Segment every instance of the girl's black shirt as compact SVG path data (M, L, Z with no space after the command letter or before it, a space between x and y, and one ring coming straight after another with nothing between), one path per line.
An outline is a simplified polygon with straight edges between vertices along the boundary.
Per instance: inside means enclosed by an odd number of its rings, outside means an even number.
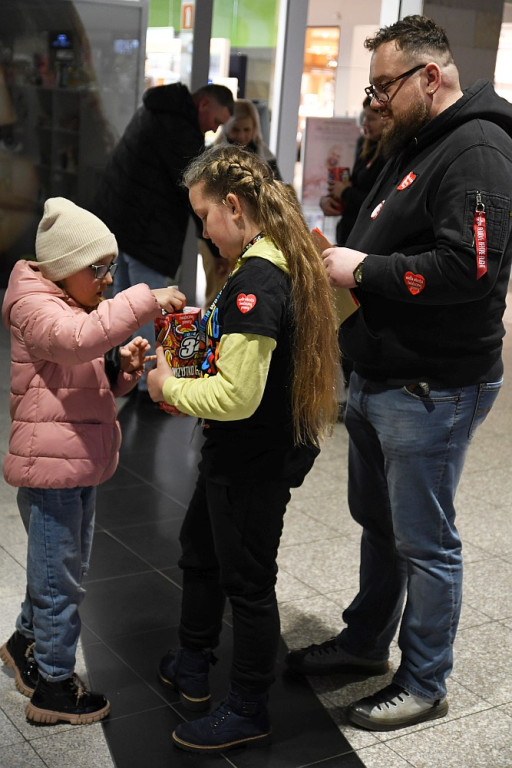
M312 446L294 446L291 410L291 386L293 366L292 340L293 322L289 276L269 260L254 256L246 260L224 288L207 327L207 354L213 361L221 336L228 333L257 334L275 339L276 346L272 354L266 385L260 405L249 418L233 421L205 420L204 425L205 442L202 453L203 459L202 468L210 478L227 483L290 479L290 485L299 485L319 451Z

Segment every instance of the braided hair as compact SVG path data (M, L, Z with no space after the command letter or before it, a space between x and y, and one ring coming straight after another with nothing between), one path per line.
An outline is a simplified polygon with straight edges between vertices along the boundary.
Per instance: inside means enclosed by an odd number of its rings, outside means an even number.
M339 361L335 314L332 292L322 260L315 247L293 188L275 179L269 166L254 154L236 146L214 146L194 159L184 172L183 183L189 189L196 184L202 183L204 195L220 202L230 193L237 195L248 215L285 256L290 272L292 304L292 352L294 361L292 383L292 413L296 443L318 443L319 438L325 434L337 418L337 388Z

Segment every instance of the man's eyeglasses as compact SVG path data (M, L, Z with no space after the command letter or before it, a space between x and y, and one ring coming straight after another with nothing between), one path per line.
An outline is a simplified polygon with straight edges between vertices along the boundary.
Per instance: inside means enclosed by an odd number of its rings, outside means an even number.
M113 262L109 265L90 265L90 268L94 271L94 275L95 279L104 279L109 272L113 278L118 266L118 262Z
M381 104L385 104L390 100L390 96L387 92L387 90L390 86L398 81L408 77L426 66L426 64L420 64L392 79L380 85L371 85L365 88L364 91L369 98L377 100Z

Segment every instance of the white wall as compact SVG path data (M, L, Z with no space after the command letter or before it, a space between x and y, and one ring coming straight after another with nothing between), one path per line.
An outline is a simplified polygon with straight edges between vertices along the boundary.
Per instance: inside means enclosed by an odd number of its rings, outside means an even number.
M340 48L335 90L335 116L359 116L365 95L363 89L368 83L370 59L370 52L364 48L364 40L375 33L381 26L394 23L398 18L409 14L422 13L424 0L328 0L310 0L308 11L308 26L340 26Z
M308 12L308 26L340 26L340 48L335 90L335 116L359 116L364 98L364 88L368 83L370 54L363 46L364 39L375 32L380 27L381 0L359 0L355 3L348 0L310 0Z
M424 7L425 15L430 16L445 29L460 74L461 86L465 88L481 77L493 82L496 58L504 5L503 0L488 0L484 3L471 0L425 0Z

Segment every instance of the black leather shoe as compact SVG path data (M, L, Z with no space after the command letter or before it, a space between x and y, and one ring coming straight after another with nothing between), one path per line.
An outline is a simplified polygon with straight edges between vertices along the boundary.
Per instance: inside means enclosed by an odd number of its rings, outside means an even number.
M26 696L31 697L36 687L39 677L38 667L33 655L34 641L26 637L16 630L6 643L0 649L0 657L6 666L14 670L15 685L21 693Z
M360 674L368 676L383 675L389 670L389 661L367 659L349 654L340 646L336 637L319 644L313 644L307 647L289 652L285 658L285 662L292 671L306 675L330 675L343 673Z
M29 721L43 725L51 725L61 722L66 722L74 725L87 724L99 721L106 717L110 710L110 705L107 699L101 694L88 691L84 684L77 675L73 673L73 676L62 681L49 681L40 676L39 680L31 700L26 709L26 716Z

